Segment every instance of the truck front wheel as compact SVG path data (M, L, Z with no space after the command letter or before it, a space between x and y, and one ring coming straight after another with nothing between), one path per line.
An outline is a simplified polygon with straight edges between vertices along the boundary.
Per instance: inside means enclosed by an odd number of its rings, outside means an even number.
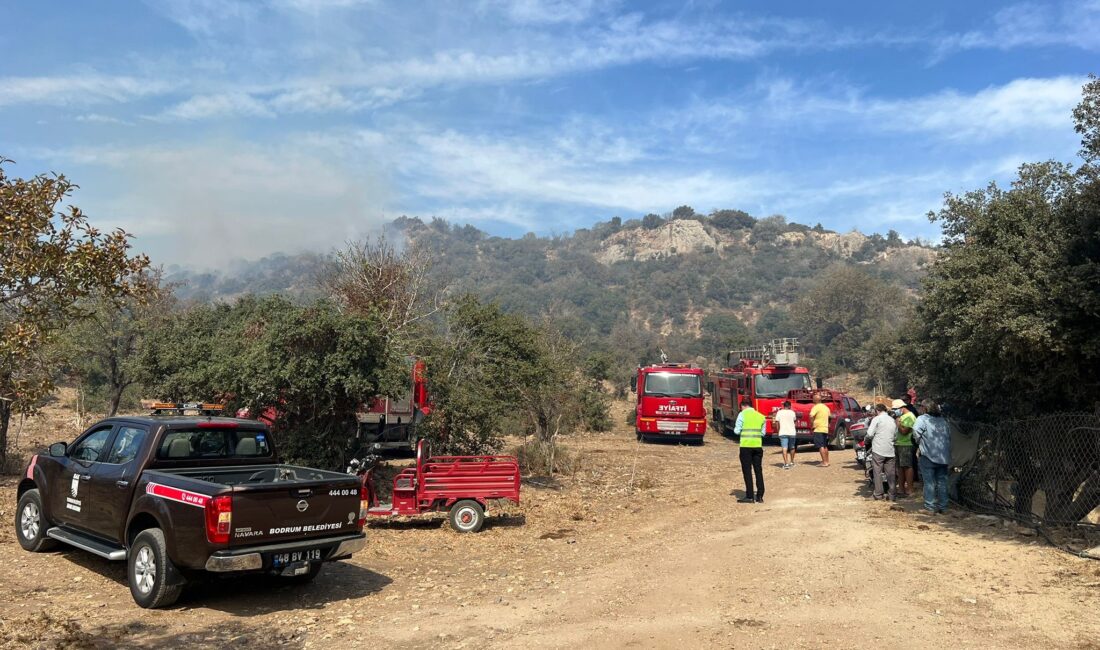
M32 552L39 552L47 550L53 545L52 540L45 536L50 524L45 518L40 494L37 489L30 489L20 497L16 511L15 524L18 541L23 549Z
M182 580L177 570L167 555L164 533L158 528L151 528L142 531L137 535L128 552L128 580L132 596L136 603L143 608L159 608L172 605L178 598L182 590Z
M483 508L477 501L471 500L463 500L455 503L451 508L449 514L449 521L452 528L458 532L478 532L483 526L485 517Z
M848 440L846 427L842 426L838 426L833 440L834 447L839 450L844 450L847 446Z

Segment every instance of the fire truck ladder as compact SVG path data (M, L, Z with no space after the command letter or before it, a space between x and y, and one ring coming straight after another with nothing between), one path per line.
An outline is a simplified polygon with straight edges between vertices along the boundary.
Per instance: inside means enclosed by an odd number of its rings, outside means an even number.
M797 338L780 338L773 340L769 343L761 346L731 350L727 356L727 366L731 367L738 361L742 359L758 361L764 364L771 364L783 366L792 366L800 364L801 346Z

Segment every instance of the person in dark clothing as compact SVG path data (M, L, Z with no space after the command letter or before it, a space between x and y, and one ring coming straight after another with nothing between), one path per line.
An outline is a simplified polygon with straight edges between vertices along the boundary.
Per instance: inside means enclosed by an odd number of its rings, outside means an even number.
M741 411L736 419L734 432L739 438L740 451L739 457L746 488L744 498L738 499L738 503L763 503L764 487L762 466L764 429L766 420L764 415L754 409L751 400L746 399L741 402ZM754 472L756 480L754 489L753 476Z

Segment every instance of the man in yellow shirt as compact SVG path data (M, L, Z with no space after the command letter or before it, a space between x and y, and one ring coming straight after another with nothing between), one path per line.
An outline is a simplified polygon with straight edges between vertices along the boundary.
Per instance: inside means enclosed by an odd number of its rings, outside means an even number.
M829 453L828 446L830 410L822 401L820 393L814 391L813 398L814 405L809 414L813 429L814 443L818 450L821 456L821 467L829 467Z

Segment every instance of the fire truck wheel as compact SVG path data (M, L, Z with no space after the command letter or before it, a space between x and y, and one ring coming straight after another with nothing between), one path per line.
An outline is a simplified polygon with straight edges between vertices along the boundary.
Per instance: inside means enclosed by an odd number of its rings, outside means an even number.
M480 504L473 500L463 500L455 503L451 508L449 514L449 521L452 528L458 532L478 532L484 524L485 517L484 510Z
M640 442L646 442L646 438L642 433L640 430L636 430L636 439Z

